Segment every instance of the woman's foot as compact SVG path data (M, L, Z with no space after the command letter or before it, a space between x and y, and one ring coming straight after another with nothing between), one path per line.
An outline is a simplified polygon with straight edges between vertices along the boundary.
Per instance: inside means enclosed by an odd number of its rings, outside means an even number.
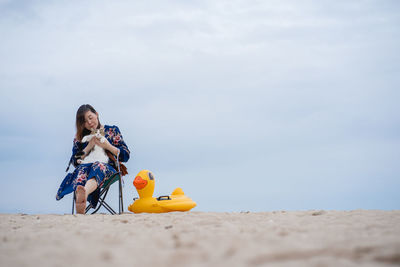
M85 213L86 203L86 191L84 187L80 185L78 185L76 189L76 213L79 214L83 214Z

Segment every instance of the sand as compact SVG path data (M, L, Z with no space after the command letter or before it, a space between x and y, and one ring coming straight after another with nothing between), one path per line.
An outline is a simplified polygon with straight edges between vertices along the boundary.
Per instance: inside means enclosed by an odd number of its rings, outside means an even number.
M178 212L159 214L136 214L108 215L104 214L88 215L52 215L0 214L0 262L3 267L20 266L138 266L396 266L400 266L400 211L357 210L353 211L282 211L255 213L248 212L234 213L190 212L182 213Z

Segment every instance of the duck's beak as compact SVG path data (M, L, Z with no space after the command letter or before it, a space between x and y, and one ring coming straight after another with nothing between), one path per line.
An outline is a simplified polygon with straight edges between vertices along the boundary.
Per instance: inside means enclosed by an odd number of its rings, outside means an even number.
M141 176L137 176L137 178L136 176L133 182L134 187L135 186L137 190L143 189L145 186L146 188L146 186L148 182L140 177Z

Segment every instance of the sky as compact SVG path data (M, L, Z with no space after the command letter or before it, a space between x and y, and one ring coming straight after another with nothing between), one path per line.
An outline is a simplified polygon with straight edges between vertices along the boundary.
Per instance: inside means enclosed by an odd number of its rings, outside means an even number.
M243 211L306 210L400 209L400 104L400 3L396 1L320 1L315 0L289 1L206 0L202 1L18 1L0 0L0 149L1 188L0 195L0 213L47 213L62 214L71 212L72 196L68 195L59 201L54 200L56 192L65 175L75 132L75 114L80 105L89 103L98 111L101 124L118 126L131 152L131 158L126 165L129 173L124 179L124 197L125 211L137 193L131 182L140 170L147 169L154 173L156 184L154 196L168 195L178 186L197 203L196 211L237 212ZM114 207L118 206L116 185L107 199Z

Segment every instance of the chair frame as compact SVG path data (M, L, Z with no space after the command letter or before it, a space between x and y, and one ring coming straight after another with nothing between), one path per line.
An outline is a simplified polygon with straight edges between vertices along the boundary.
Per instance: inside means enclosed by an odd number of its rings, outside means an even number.
M124 212L123 205L122 180L122 176L120 172L116 172L118 173L113 174L106 183L107 184L103 185L100 191L99 199L97 207L91 214L95 214L101 207L103 207L109 212L113 215L116 215L117 213L105 200L106 197L111 185L115 183L117 181L113 181L115 178L115 176L118 176L119 190L119 210L118 214L120 214ZM75 205L75 190L73 193L72 212L73 215L75 211L74 207ZM85 214L87 214L90 209L94 207L89 203L85 210Z

